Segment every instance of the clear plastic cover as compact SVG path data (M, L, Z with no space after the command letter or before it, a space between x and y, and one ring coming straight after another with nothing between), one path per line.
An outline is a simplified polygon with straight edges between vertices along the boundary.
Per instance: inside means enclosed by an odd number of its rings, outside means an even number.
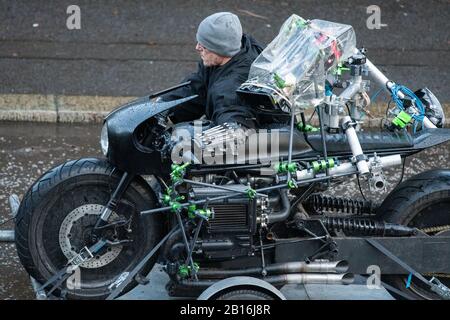
M290 108L297 113L316 106L322 102L325 96L325 82L327 75L335 69L339 63L343 61L353 54L356 46L356 38L352 26L321 20L314 20L308 21L296 15L292 15L283 24L277 36L254 61L249 72L249 80L240 87L249 90L269 92L277 102L286 100L284 111L288 112Z

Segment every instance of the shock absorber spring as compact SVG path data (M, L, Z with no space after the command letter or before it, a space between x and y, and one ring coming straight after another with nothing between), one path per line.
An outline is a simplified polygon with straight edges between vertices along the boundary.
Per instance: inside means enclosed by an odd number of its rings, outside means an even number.
M342 231L347 235L386 236L409 236L417 233L417 229L401 225L383 222L370 219L358 218L325 217L320 220L328 230L337 232Z
M373 214L375 213L375 206L371 201L357 200L341 197L324 196L320 194L311 194L303 203L304 207L309 211L314 214L321 214L325 213L334 214L350 214L354 215Z
M341 231L347 234L354 234L375 235L382 234L384 229L382 225L377 221L369 219L338 218L330 217L326 217L322 219L322 222L327 229L338 232Z

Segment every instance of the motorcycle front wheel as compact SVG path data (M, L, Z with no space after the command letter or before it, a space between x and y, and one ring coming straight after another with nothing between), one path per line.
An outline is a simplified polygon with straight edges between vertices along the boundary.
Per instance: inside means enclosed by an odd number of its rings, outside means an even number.
M67 162L48 171L32 185L23 198L16 217L15 240L19 258L28 273L39 282L43 284L66 265L68 261L79 253L81 249L92 245L97 241L91 234L97 220L119 182L121 173L105 160L94 158L85 158ZM53 294L68 299L105 299L113 288L112 284L123 274L132 270L141 260L161 239L163 231L160 217L154 215L140 216L140 211L147 210L155 207L155 196L142 179L135 179L128 187L109 220L111 226L102 230L102 235L115 245L108 245L95 255L92 259L81 264L78 274L65 283ZM156 262L156 254L140 273L147 274ZM138 284L133 280L121 293L126 293Z
M396 223L420 229L431 237L450 236L450 170L433 170L421 173L403 182L394 190L389 195L378 209L383 220L387 222ZM441 299L440 296L430 289L430 286L413 277L409 284L407 275L390 275L383 277L382 280L414 299L428 300ZM424 274L425 279L430 279L435 277L448 287L450 287L450 274ZM394 293L390 293L397 298L402 298Z

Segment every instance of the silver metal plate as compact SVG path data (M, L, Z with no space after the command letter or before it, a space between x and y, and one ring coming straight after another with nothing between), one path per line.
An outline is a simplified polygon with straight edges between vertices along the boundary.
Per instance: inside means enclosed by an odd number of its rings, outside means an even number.
M104 205L94 204L88 204L76 208L66 216L61 225L59 233L59 242L61 250L68 260L72 259L75 256L79 254L75 251L74 251L70 240L70 236L73 225L75 224L84 217L88 215L95 215L100 216L104 208ZM108 248L107 252L100 256L96 255L90 260L82 263L79 267L88 268L100 268L112 262L120 253L122 249L122 244ZM114 211L111 215L109 220L112 221L119 219L118 215Z

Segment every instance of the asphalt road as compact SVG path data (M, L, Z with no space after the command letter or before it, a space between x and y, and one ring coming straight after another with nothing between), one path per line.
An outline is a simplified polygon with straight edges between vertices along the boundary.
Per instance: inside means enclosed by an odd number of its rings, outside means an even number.
M447 89L450 83L450 57L449 52L450 4L448 0L417 1L395 0L386 1L356 0L342 2L329 0L317 1L308 0L298 1L291 0L275 1L262 0L198 1L165 0L145 1L75 1L81 11L81 30L70 30L66 28L67 8L74 1L26 1L0 0L0 93L27 93L118 96L140 96L179 82L183 76L195 69L197 58L194 48L196 28L201 20L208 15L220 11L231 11L239 15L245 32L251 34L265 45L273 39L282 23L293 13L309 19L318 18L349 24L355 28L358 46L366 46L370 58L394 80L414 88L429 86L443 103L450 101L450 94ZM388 25L380 29L369 30L366 25L368 5L377 4L381 9L381 23Z

